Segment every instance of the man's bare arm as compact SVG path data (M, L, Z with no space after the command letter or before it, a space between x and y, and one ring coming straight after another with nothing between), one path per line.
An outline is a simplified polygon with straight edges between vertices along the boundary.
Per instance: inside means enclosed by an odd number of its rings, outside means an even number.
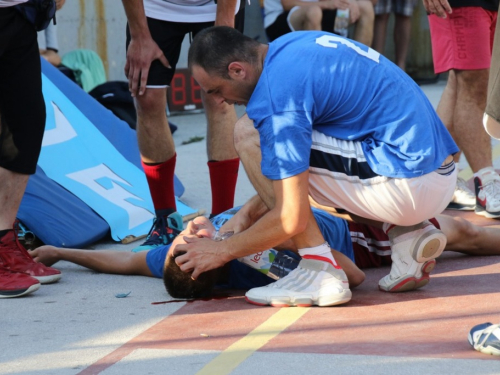
M34 260L49 266L61 260L65 260L102 273L128 275L134 275L153 276L148 267L146 261L147 252L141 252L137 253L105 250L86 250L59 248L52 246L42 246L30 252Z
M186 238L186 244L179 245L174 249L174 253L186 253L175 258L177 263L183 271L187 272L193 269L193 278L206 271L222 266L230 260L271 248L304 231L309 225L309 220L312 215L308 199L308 180L309 172L306 171L298 175L283 180L273 181L273 185L275 197L275 206L253 225L246 230L229 238L225 241L217 242L208 239L198 238ZM300 241L299 245L308 241L309 237L305 236ZM313 246L318 244L309 244Z
M236 9L237 0L217 0L217 11L215 23L215 26L228 26L234 28L235 24L234 24ZM244 1L246 0L239 0Z

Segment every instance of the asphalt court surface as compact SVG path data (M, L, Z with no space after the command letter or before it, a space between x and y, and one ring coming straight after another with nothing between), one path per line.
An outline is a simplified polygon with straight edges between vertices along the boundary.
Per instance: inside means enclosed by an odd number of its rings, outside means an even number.
M500 374L500 359L475 352L467 342L468 331L474 325L485 322L500 323L500 257L471 257L447 252L439 259L429 284L420 290L406 293L390 294L377 291L378 280L390 271L388 267L366 270L366 281L353 291L353 299L346 305L328 308L283 308L259 307L245 303L242 291L222 291L218 298L206 301L172 302L164 290L161 280L143 277L99 274L65 262L55 265L64 273L60 283L43 286L40 290L25 298L2 300L0 319L0 374L295 374L307 373L316 374ZM181 146L182 142L194 136L204 136L205 127L203 114L171 117L171 121L180 126L174 138L178 147L178 176L187 188L182 200L193 207L210 211L209 185L206 170L206 150L204 141ZM243 203L254 193L241 167L235 202L236 206ZM92 247L99 249L109 248L119 251L128 251L137 244L122 245L104 241ZM436 105L443 83L422 88ZM482 218L472 213L458 213L480 225L495 225L498 221ZM460 174L468 181L472 175L464 163ZM498 169L499 146L494 142L495 165ZM116 298L115 294L131 292L127 298Z

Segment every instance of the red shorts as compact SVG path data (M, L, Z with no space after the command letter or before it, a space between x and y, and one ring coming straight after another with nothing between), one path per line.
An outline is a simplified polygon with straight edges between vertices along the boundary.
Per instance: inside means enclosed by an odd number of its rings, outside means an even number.
M355 263L360 269L378 267L391 264L391 249L388 237L382 229L358 223L348 222L348 225L352 241L355 260ZM429 220L436 228L440 229L438 221L434 218Z
M462 7L458 8L453 8L453 13L443 20L435 15L428 16L431 34L434 69L436 74L448 71L452 69L463 70L472 70L487 69L490 67L493 42L496 27L497 11L492 11L477 7Z

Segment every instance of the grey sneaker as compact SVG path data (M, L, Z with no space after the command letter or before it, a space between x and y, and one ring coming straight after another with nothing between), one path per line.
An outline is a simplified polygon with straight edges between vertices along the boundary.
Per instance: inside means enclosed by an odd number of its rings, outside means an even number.
M398 226L389 231L389 239L391 243L392 253L391 257L392 261L391 270L390 274L379 280L379 289L383 291L392 292L402 292L417 289L426 285L430 279L429 274L434 268L436 263L435 259L442 253L446 244L446 236L432 224L428 221L424 221L423 223L409 227L402 227Z
M296 306L305 307L313 305L322 306L331 306L346 303L351 299L352 295L345 272L340 268L335 268L328 262L309 259L302 259L297 267L286 276L271 284L264 287L254 288L248 291L245 296L247 301L253 304L262 306L269 305L276 307Z
M454 193L452 199L447 207L447 209L467 211L473 211L476 206L476 196L472 190L470 190L463 178L458 177L457 182Z

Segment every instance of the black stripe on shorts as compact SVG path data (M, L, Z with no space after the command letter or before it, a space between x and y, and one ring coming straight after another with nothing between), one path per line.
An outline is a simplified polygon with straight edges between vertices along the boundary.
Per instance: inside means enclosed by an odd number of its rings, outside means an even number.
M373 171L366 161L359 161L355 158L348 158L341 155L326 153L315 149L311 149L310 160L310 167L324 169L331 172L342 173L348 176L356 176L362 180L369 179L380 176Z

